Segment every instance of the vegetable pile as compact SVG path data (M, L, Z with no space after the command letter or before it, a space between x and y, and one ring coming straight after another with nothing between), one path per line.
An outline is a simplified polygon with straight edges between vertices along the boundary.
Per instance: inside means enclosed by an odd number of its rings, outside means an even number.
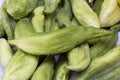
M120 77L120 45L116 46L117 34L120 29L120 0L5 0L3 4L0 8L0 63L6 68L3 75L2 80L118 80ZM79 73L71 78L72 72L76 72ZM59 60L56 60L56 55Z

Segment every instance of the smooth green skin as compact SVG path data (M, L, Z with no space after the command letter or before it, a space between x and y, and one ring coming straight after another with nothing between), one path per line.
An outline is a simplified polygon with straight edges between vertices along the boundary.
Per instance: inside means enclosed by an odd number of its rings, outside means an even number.
M45 10L43 11L47 14L49 14L53 13L58 6L61 0L44 0L45 6Z
M108 35L113 34L113 32L111 31L106 30L102 29L99 29L91 27L84 27L86 26L82 27L82 26L80 27L75 27L65 28L58 30L53 31L45 33L35 33L34 35L24 38L13 40L9 40L9 43L13 45L15 45L24 51L32 54L41 55L51 54L62 53L70 50L75 47L75 46L80 44L84 42L89 39L95 38Z
M91 60L90 53L89 45L86 43L83 44L82 43L80 47L77 47L73 49L69 52L67 56L68 58L68 63L67 68L73 71L78 71L78 72L83 70L86 69L89 64Z
M32 56L34 55L27 54L24 52L20 50L18 50L9 62L7 66L3 75L3 79L1 80L28 80L32 74L35 70L37 66L38 62L38 59L40 59L36 56Z
M1 38L0 41L0 60L1 66L2 64L5 68L6 66L9 62L12 57L13 52L8 42L6 42L8 41L3 38Z
M4 30L7 35L7 39L9 40L14 39L14 31L12 25L12 24L8 15L5 8L5 7L4 3L0 9L1 14L2 16L1 21L2 19L2 26Z
M15 19L19 19L24 17L27 16L31 11L32 13L32 11L37 5L37 0L4 0L6 1L6 5L7 11L9 14L10 15Z
M93 60L90 65L84 72L79 75L73 80L110 80L108 79L113 80L117 80L115 79L120 77L118 77L119 73L120 72L116 71L116 69L120 69L119 67L120 65L119 60L120 62L120 46L118 46L114 48L109 51L104 55ZM110 79L111 78L113 79Z
M34 28L36 32L44 32L44 28L45 18L43 11L44 11L44 7L42 6L40 7L38 7L33 11L34 15L32 18L32 21L31 21Z
M61 55L56 65L55 71L54 74L53 80L68 80L68 77L69 69L66 68L67 64L68 60L67 62L66 56L62 55Z
M65 0L64 2L64 6L61 8L56 16L56 19L60 25L61 26L68 27L72 27L71 21L70 21L72 17L72 10L71 5L69 0Z
M119 15L120 11L120 8L117 0L104 0L104 3L103 1L100 13L100 23L101 27L105 28L103 27L109 27L115 24L120 21L120 13ZM111 5L112 5L112 6L111 7Z
M19 21L16 25L15 34L15 39L19 39L20 38L25 37L33 33L35 33L35 31L32 25L32 24L28 18L24 18L20 20Z
M34 73L31 80L52 80L53 75L54 71L54 67L55 61L54 56L48 56L40 65Z
M101 6L104 0L95 0L93 5L92 8L97 15L99 16L101 10Z
M80 24L84 26L92 26L96 28L100 28L100 25L99 20L97 15L90 7L86 1L87 0L70 0L71 2L72 8L74 15Z
M94 59L105 54L111 49L115 47L116 45L117 36L114 34L113 35L109 35L109 36L102 37L90 48L91 52L91 58Z

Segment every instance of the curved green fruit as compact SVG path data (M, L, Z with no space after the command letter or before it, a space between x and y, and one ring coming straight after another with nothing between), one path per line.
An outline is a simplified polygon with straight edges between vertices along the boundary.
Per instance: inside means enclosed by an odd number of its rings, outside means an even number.
M10 39L8 40L13 39L14 39L14 32L12 24L10 20L9 14L8 16L4 3L1 8L0 6L0 11L2 16L1 20L2 24L2 26L4 30L7 35L7 39Z
M101 10L101 6L104 0L95 0L95 2L93 4L92 8L99 17L99 15Z
M18 50L14 56L12 58L8 64L3 75L3 79L1 80L28 80L35 70L37 66L38 62L38 57L36 56L31 55L24 52L20 50Z
M33 33L35 33L35 31L32 25L32 24L28 18L24 18L20 20L19 21L16 25L15 34L15 39L17 39L28 36Z
M109 27L115 24L120 21L120 13L119 15L120 11L120 7L118 3L118 0L104 0L104 3L103 1L100 13L100 23L101 27ZM111 5L112 5L112 6L111 7Z
M56 16L56 19L61 27L71 27L72 26L71 22L72 14L72 10L71 5L69 0L64 0L64 5L58 12Z
M102 37L97 41L99 42L97 42L90 48L91 52L91 58L94 59L101 56L105 54L111 49L115 47L116 45L117 36L114 34L113 35L105 36L106 37Z
M19 19L26 16L31 12L32 12L32 11L37 5L37 0L16 0L18 1L14 0L6 0L6 5L7 11L9 14L10 15L15 19Z
M45 6L45 11L44 12L48 14L49 14L53 13L59 4L61 0L44 0Z
M92 26L97 28L101 28L100 27L99 19L96 13L91 9L86 0L70 0L71 2L72 8L74 15L80 24L84 26Z
M54 71L54 67L55 61L54 56L50 56L46 57L46 58L40 65L34 73L31 80L52 80L53 75Z
M54 74L53 80L68 80L68 77L69 69L67 69L66 65L67 67L67 62L68 62L66 58L66 56L62 55L61 55L56 65L56 66Z
M81 45L81 46L73 49L69 52L67 56L68 58L68 63L67 68L74 71L81 71L85 69L86 69L90 62L90 52L88 44L84 44L86 43L82 44Z
M34 28L36 32L44 32L44 28L45 18L43 11L44 11L44 7L43 6L41 7L37 7L34 11L34 15L32 19L32 23Z
M89 39L94 38L96 38L102 36L113 34L113 32L111 31L106 30L102 29L99 29L91 27L87 27L83 26L85 27L75 27L65 28L58 30L53 31L45 33L35 33L34 35L24 38L13 40L9 40L9 43L15 45L24 51L32 54L40 55L51 54L62 53L70 50L75 47L75 46L80 44L84 42ZM93 35L94 34L96 35Z
M120 62L120 45L110 50L104 55L93 60L88 68L83 72L79 75L78 76L76 79L73 80L114 80L118 79L120 75L119 72L116 71L116 69L118 69L120 65L119 60ZM110 79L111 76L112 79ZM115 73L116 72L118 73Z
M7 41L8 40L6 40L3 38L1 38L0 41L0 63L5 67L6 67L12 57L13 52L10 46Z

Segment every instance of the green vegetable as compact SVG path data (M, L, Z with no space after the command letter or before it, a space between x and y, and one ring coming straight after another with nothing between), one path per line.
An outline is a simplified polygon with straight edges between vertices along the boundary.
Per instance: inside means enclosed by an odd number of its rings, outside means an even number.
M2 26L5 31L5 32L7 35L7 37L9 40L14 38L14 32L11 21L10 20L9 16L6 11L6 10L4 3L0 9L1 14L2 16L1 20L2 22Z
M24 17L27 16L31 11L32 13L32 11L37 5L37 0L16 0L18 1L14 0L6 0L6 5L7 11L9 14L10 15L15 19L19 19Z
M118 4L118 1L116 0L104 0L104 3L103 1L100 13L100 23L101 27L109 27L115 24L120 21L120 13L119 15L120 11L120 8ZM111 7L111 5L112 5L112 6Z
M95 0L94 4L93 4L92 8L97 15L99 16L101 10L101 6L104 0Z
M45 32L49 32L52 24L53 19L53 15L46 15L45 22Z
M3 38L1 38L0 41L0 62L5 68L6 66L9 62L12 57L13 52L7 41L8 40L6 40Z
M48 56L40 65L34 73L31 80L52 80L53 75L54 71L54 62L55 64L54 56Z
M45 9L44 12L48 14L49 14L53 13L58 6L61 0L44 0L45 5Z
M64 4L63 8L61 8L58 12L56 16L56 20L59 22L60 26L71 27L72 25L70 21L72 17L72 9L70 3L70 1L68 0L64 0Z
M3 79L1 80L28 80L33 73L37 66L38 62L38 57L36 56L31 55L24 52L20 50L18 50L12 58L6 67L5 71L3 75Z
M73 12L75 17L81 25L86 26L92 26L98 28L100 28L100 25L98 17L96 14L90 7L86 1L87 0L70 0L71 2Z
M69 69L66 68L67 64L67 61L66 56L62 55L61 55L56 65L55 71L54 74L53 80L68 80L68 77Z
M70 28L66 28L62 29L49 32L45 33L37 33L29 37L13 40L9 40L9 43L15 45L24 51L32 54L40 55L51 54L62 53L68 51L73 48L77 45L78 45L89 39L94 38L96 38L102 36L113 34L113 32L111 31L106 30L102 29L99 29L91 27L72 27ZM96 35L93 35L94 34Z
M116 40L117 38L115 34L107 36L104 37L101 37L91 48L91 55L92 59L94 59L107 53L110 49L114 48L116 44Z
M79 75L77 76L79 77L75 77L77 78L73 80L117 80L119 77L119 72L115 70L117 69L120 69L119 67L120 65L119 60L120 62L120 46L118 46L114 48L109 51L104 55L93 60L88 68L83 72Z
M34 11L34 16L32 18L32 23L34 28L36 32L44 32L44 27L45 17L43 13L44 9L43 5L42 7L37 7Z
M89 47L87 43L84 43L83 45L82 43L80 47L77 47L73 49L69 52L67 56L68 58L68 64L67 68L74 71L81 71L85 69L86 69L90 62L90 52Z
M28 18L24 18L20 20L19 21L16 25L15 34L15 39L17 39L28 36L33 33L35 33L35 31L31 23L30 24L30 20Z

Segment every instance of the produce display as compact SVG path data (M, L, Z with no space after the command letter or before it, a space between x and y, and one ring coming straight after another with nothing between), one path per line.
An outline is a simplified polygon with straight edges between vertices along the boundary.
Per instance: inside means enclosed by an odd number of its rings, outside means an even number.
M118 38L117 34L120 29L120 0L4 0L4 2L0 8L0 64L4 66L5 69L3 73L2 80L120 80L120 45L116 46L116 42Z

